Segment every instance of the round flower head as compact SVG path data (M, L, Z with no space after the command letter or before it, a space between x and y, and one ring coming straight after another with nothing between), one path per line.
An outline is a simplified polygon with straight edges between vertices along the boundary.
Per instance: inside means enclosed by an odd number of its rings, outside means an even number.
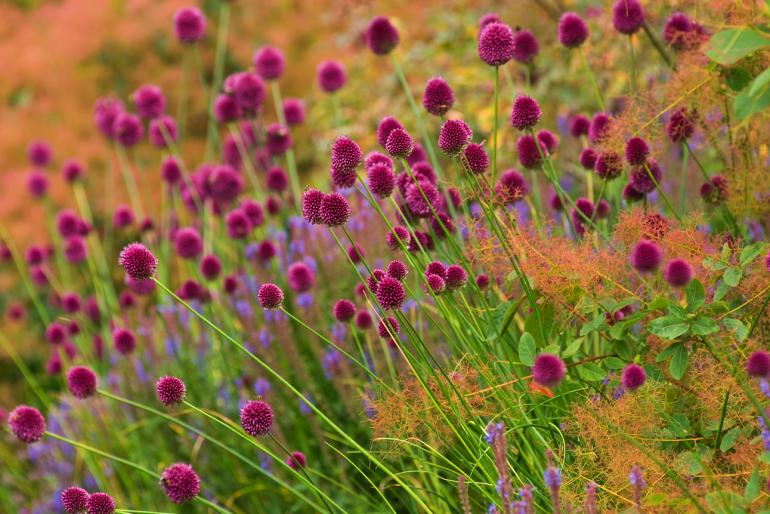
M672 142L677 143L685 142L693 135L695 128L694 122L691 117L685 109L678 109L671 114L666 125L666 130L668 135Z
M367 279L367 287L372 293L376 293L378 284L381 279L385 276L385 272L380 269L374 269L371 273Z
M612 19L615 29L622 34L631 35L638 31L642 26L645 20L645 16L642 8L638 0L617 0L613 8L613 14Z
M445 279L440 276L435 274L430 273L426 275L426 288L427 292L437 295L443 293L446 287Z
M224 204L234 201L242 191L244 186L243 178L234 168L228 165L221 165L214 167L208 178L207 183L210 195L216 202Z
M625 153L626 160L631 166L642 165L647 161L650 150L649 145L641 138L636 136L631 138L626 142Z
M151 84L142 86L133 93L132 97L138 114L145 119L152 119L157 117L164 113L166 108L166 99L160 87Z
M287 124L291 126L302 124L305 120L306 115L305 110L305 106L303 100L298 98L286 98L283 102L282 107Z
M504 171L500 176L499 180L495 187L496 192L502 202L507 204L514 203L522 199L528 192L528 187L522 174L517 169L510 169Z
M185 259L193 259L198 257L203 251L203 242L197 230L191 227L185 227L177 231L174 241L176 253L181 257Z
M291 289L297 292L305 292L312 288L315 283L315 275L308 265L302 262L296 262L289 266L287 273L287 281Z
M347 254L352 262L357 263L361 262L365 254L363 247L359 243L355 243L349 246L347 250Z
M338 171L343 172L351 172L358 167L362 160L363 154L358 144L347 136L340 136L335 140L331 150L331 168L332 172ZM355 177L354 173L351 174Z
M490 162L489 158L482 144L476 143L469 143L464 151L464 157L469 171L474 174L483 174L489 166Z
M367 168L367 183L370 190L373 194L381 198L386 198L391 195L395 187L395 176L390 166L384 163L379 163Z
M123 103L119 99L108 97L102 97L97 100L94 106L93 114L95 123L104 136L110 139L114 138L113 129L114 118L124 109Z
M482 290L485 290L489 285L490 281L488 275L481 273L476 278L476 283L478 287Z
M467 282L468 276L465 270L461 267L457 265L450 265L446 270L446 285L448 290L454 290L464 286Z
M274 418L273 409L267 402L259 400L253 400L248 402L241 410L240 415L240 422L242 427L247 434L254 437L267 435L272 428Z
M44 196L48 189L48 178L42 171L34 170L29 173L27 179L27 189L32 196L38 198Z
M277 156L285 154L292 147L292 139L288 128L279 124L272 124L267 127L267 139L266 146L270 155L273 156Z
M377 299L382 308L386 310L392 310L399 309L406 297L404 286L402 285L400 281L390 276L385 276L378 282L376 294Z
M65 511L69 514L80 514L87 510L89 495L87 491L78 487L69 487L61 492L61 499L62 505Z
M222 265L220 259L216 255L210 254L205 256L201 259L200 266L201 275L207 280L216 280L219 276L222 269Z
M414 141L411 135L405 130L401 128L393 129L388 136L385 146L386 151L393 157L406 158L412 153L414 146Z
M325 195L321 202L319 210L319 215L322 223L330 227L340 226L347 223L351 214L350 206L346 198L337 193L333 193Z
M634 268L641 272L651 272L656 270L660 265L662 258L662 252L659 246L653 242L648 240L642 240L633 248L631 256L631 262Z
M669 18L664 26L663 37L666 42L676 51L696 49L707 36L703 27L681 12L675 12Z
M413 166L419 163L428 161L429 157L427 153L421 144L415 142L413 151L412 152L407 159L407 163L411 166Z
M446 81L440 77L435 77L430 79L426 85L423 95L422 104L427 112L435 116L442 116L451 109L455 101L454 92Z
M395 226L393 230L387 233L386 238L386 243L389 249L394 251L400 249L402 244L405 248L409 246L411 238L409 231L405 227L399 226Z
M45 333L46 340L50 343L54 345L60 344L64 342L66 338L66 330L64 326L56 322L51 322L47 327Z
M38 409L25 405L20 405L11 412L8 417L8 424L15 436L21 441L28 444L36 442L40 440L44 434L46 427L45 419Z
M61 170L64 180L70 183L76 182L84 177L85 171L83 165L78 161L74 159L70 159L64 163Z
M83 399L91 396L96 393L97 383L97 378L95 373L91 369L84 367L78 366L70 369L67 375L67 385L69 390L76 398Z
M637 389L643 385L646 381L646 372L643 367L633 363L631 363L624 368L622 376L622 383L625 389L632 391Z
M664 278L672 287L684 287L693 279L693 270L691 265L686 260L678 258L668 262L664 270Z
M144 135L144 128L139 117L131 113L125 112L121 112L115 117L112 130L115 140L123 146L128 147L132 147L141 141Z
M136 339L134 335L130 330L123 328L115 328L112 333L113 345L118 352L125 355L130 353L135 349L136 343Z
M622 173L623 167L623 161L619 153L611 152L603 152L598 155L595 164L594 169L599 177L605 180L611 180L618 177Z
M160 402L167 406L183 403L181 402L185 399L186 391L186 386L182 380L173 376L162 376L156 383L156 395Z
M409 209L415 216L422 217L429 217L436 208L437 204L441 198L440 194L434 185L426 181L413 183L408 186L405 198Z
M258 292L258 300L263 309L276 309L280 307L284 298L284 293L277 285L270 283L266 283L261 286Z
M760 350L750 353L746 363L746 371L750 376L766 378L770 375L770 353Z
M523 130L534 127L540 121L542 113L540 108L536 100L526 95L518 95L514 101L510 118L511 126L519 130Z
M373 320L371 314L367 310L357 311L355 318L355 324L358 329L362 330L366 330L371 328L373 324Z
M606 138L609 132L610 126L612 122L612 118L605 113L599 112L592 117L588 134L589 139L592 143L600 141Z
M396 47L399 42L399 35L397 30L388 18L383 16L375 16L369 23L366 30L365 37L367 43L371 51L377 55L387 55Z
M157 269L158 261L149 249L140 243L131 243L124 247L119 256L118 263L124 270L129 277L136 280L143 280L150 279L154 276Z
M570 134L574 137L579 137L587 135L589 131L591 122L586 116L582 115L576 115L571 119L569 128Z
M491 23L499 23L502 21L497 14L493 13L487 13L480 18L479 23L479 29L481 30Z
M500 22L495 22L487 24L480 32L478 39L478 55L485 63L491 66L500 66L506 63L512 59L514 54L515 41L513 32L509 26Z
M272 259L276 255L277 251L275 244L269 240L264 240L258 244L256 255L259 260L265 263Z
M536 57L539 52L539 44L533 34L527 30L519 30L513 34L513 48L512 57L517 61L524 64L529 63Z
M248 113L255 113L261 106L266 96L265 86L261 77L255 73L247 73L244 72L237 74L233 82L233 93L238 109Z
M401 281L406 277L408 273L408 269L406 265L402 262L398 260L393 260L387 265L386 272L387 276L394 278Z
M28 159L33 166L40 167L46 167L52 161L53 155L50 145L44 141L31 141L27 147L27 155Z
M86 512L89 514L114 514L116 506L112 497L105 493L101 492L97 492L90 495L88 499Z
M548 387L555 387L562 381L566 373L566 368L565 364L561 358L555 355L548 353L541 353L536 358L532 368L533 378L538 384Z
M190 501L196 497L200 492L200 479L196 473L190 465L182 463L176 463L166 468L161 475L161 484L170 500L175 503L180 504Z
M186 44L194 43L203 39L206 27L206 19L201 10L195 7L185 7L177 11L174 16L174 24L176 35L179 41Z
M243 239L248 236L252 228L249 218L240 207L229 212L225 218L225 222L228 236L233 239Z
M302 215L306 222L313 224L319 224L323 222L320 214L320 208L325 194L317 189L309 188L303 193L302 200Z
M364 167L368 170L376 165L383 164L393 169L393 160L389 157L381 153L376 151L372 151L366 155L364 162Z
M379 122L377 130L377 138L378 142L383 148L386 146L387 140L391 132L396 129L404 129L403 125L396 119L392 117L389 116L385 117Z
M541 152L545 155L545 150L542 148L541 143L531 136L527 134L518 138L516 144L519 161L522 166L526 168L531 169L539 167L542 161Z
M412 171L414 175L418 180L422 180L427 181L434 185L438 184L437 183L437 177L434 170L429 163L425 162L419 162L412 166Z
M559 139L557 135L550 131L546 129L542 129L536 133L536 137L539 142L541 147L544 148L547 153L550 154L554 153L557 149L559 144Z
M263 46L256 51L253 57L253 63L256 71L264 80L274 80L280 78L284 71L285 65L285 58L283 53L280 49L270 46Z
M602 219L608 219L610 212L610 208L609 204L606 199L601 199L596 206L595 213L597 218Z
M400 332L400 326L396 319L389 316L382 319L378 324L377 331L380 338L387 339L394 339Z
M576 48L582 45L588 37L589 31L587 24L579 15L573 12L565 12L562 16L559 22L558 29L558 38L560 43L567 48Z
M268 171L266 175L266 185L269 190L280 193L288 188L288 176L282 168L278 166L273 166Z
M339 90L345 85L347 78L345 68L341 62L333 60L326 60L319 63L316 71L318 84L322 91L328 93L332 93Z
M305 467L307 463L306 457L302 452L298 451L293 451L287 458L287 463L291 468L296 470Z
M581 152L579 156L579 161L582 167L588 170L593 170L595 166L598 154L594 149L590 148L584 148Z
M161 166L161 176L163 180L169 184L176 184L180 182L182 178L182 171L179 162L172 156L168 156L163 162Z
M472 137L472 131L468 125L462 120L447 120L441 127L438 140L438 147L446 154L452 156L458 155L469 143Z
M425 275L434 274L442 278L446 278L447 270L443 263L437 261L433 261L426 266Z
M337 301L333 307L333 315L336 320L342 322L347 322L351 320L356 314L356 308L354 304L350 300L342 299Z

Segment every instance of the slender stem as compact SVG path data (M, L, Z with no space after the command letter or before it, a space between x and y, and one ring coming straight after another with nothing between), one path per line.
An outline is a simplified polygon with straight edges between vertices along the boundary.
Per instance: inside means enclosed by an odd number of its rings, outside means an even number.
M602 94L596 79L595 75L588 62L587 57L585 54L585 50L581 47L578 51L580 55L584 68L589 77L594 89L598 105L601 111L606 111L606 109Z
M497 164L498 133L498 128L499 124L498 117L499 116L498 109L499 85L499 67L495 65L494 70L494 115L493 138L493 148L492 152L493 158L493 166L492 183L494 184L496 180L498 171Z
M630 72L630 84L629 82L631 98L635 95L636 87L636 60L634 44L633 39L633 35L629 35L628 39L629 47L629 52L630 60L629 58Z
M286 153L286 160L292 189L293 199L293 204L296 210L299 208L300 200L301 196L295 156L293 150L290 146ZM285 130L289 130L284 113L282 98L279 85L277 81L274 80L270 82L272 96L274 101L277 118Z
M206 149L205 153L207 160L211 153L212 147L218 138L218 133L216 127L216 121L214 117L214 103L221 83L223 79L226 50L230 19L230 2L226 1L220 1L220 6L216 48L215 53L214 69L210 91L208 110L209 116L207 130Z

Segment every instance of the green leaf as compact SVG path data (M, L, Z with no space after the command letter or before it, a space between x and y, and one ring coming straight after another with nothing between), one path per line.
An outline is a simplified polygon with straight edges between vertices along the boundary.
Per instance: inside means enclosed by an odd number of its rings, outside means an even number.
M580 349L583 342L583 338L577 338L566 347L566 349L562 353L562 358L569 358L575 355Z
M726 328L735 334L736 339L740 341L745 340L748 335L748 328L741 320L733 318L726 318L723 322Z
M590 333L607 327L605 320L603 316L597 316L597 317L585 324L583 326L580 331L580 335L584 336Z
M733 68L727 68L724 75L725 81L726 83L733 91L738 92L747 87L754 77L746 69L738 67Z
M605 371L600 367L594 363L587 363L578 367L578 373L583 380L592 381L599 381L603 379L606 375Z
M749 89L747 88L734 97L733 104L733 111L736 117L740 119L745 119L767 108L770 104L770 87L765 86L760 92L753 96L749 94Z
M717 286L715 291L714 298L714 302L717 302L723 299L727 294L731 288L730 286L723 281L721 281Z
M669 370L673 378L680 380L684 375L687 369L689 362L689 353L686 347L680 344L673 353L673 355L669 364Z
M743 249L740 255L739 262L741 267L744 268L748 265L759 255L763 252L766 246L764 242L757 242L748 246ZM769 69L765 71L770 71L770 67ZM770 77L770 73L768 76Z
M608 369L615 370L619 370L624 368L628 363L616 357L611 357L605 360L605 365Z
M687 332L690 327L689 323L682 320L674 316L665 316L654 320L648 325L648 329L651 333L660 337L673 340Z
M532 335L528 332L524 332L520 337L518 351L520 361L525 365L531 367L534 363L537 352L535 341Z
M724 272L723 277L724 282L731 287L736 287L740 281L742 274L742 269L734 267L730 267Z
M719 326L716 321L708 317L704 316L699 316L691 322L691 329L694 334L703 336L711 334L719 331Z
M695 279L690 282L686 288L687 307L689 312L694 312L705 303L705 291L703 286L699 280Z
M739 27L741 28L721 30L713 35L709 42L709 48L706 52L706 55L716 62L723 65L729 65L736 62L757 50L770 45L770 39L766 38L760 32L749 27Z
M741 434L741 429L737 427L727 432L723 437L720 443L720 449L723 453L728 451L734 447L736 443L738 438Z
M770 68L764 69L764 71L754 78L749 89L748 94L751 96L756 96L758 92L770 83Z
M744 492L744 499L747 503L751 503L759 496L760 490L759 470L758 467L755 467L749 481L747 483Z

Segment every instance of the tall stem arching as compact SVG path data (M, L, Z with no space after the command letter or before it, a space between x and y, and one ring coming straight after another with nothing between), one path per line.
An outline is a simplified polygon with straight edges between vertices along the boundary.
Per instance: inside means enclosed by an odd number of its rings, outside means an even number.
M602 112L606 111L605 103L595 75L593 71L588 62L588 60L584 49L581 47L578 51L584 68L592 84L595 94L597 101L599 107Z
M493 143L493 165L492 184L496 182L498 170L497 163L498 133L499 122L498 118L499 114L498 109L499 87L499 66L494 66L494 102L493 106L494 110Z

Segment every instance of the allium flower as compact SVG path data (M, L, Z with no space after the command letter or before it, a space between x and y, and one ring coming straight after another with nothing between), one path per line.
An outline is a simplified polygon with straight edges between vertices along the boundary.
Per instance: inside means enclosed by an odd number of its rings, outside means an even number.
M767 378L770 374L770 353L762 350L757 350L750 354L746 362L746 371L750 376Z
M425 272L426 276L430 274L434 274L443 278L447 278L447 270L446 266L442 263L438 261L434 261L429 263L426 267Z
M393 260L387 265L386 272L387 276L394 278L401 281L406 277L408 273L408 269L406 265L401 261L397 260Z
M451 109L455 101L454 92L446 81L440 77L435 77L430 79L426 85L423 95L422 104L427 112L435 116L442 116Z
M156 85L149 84L142 86L135 91L132 96L138 115L145 119L152 119L164 114L166 107L166 99L160 87Z
M172 376L162 376L156 383L156 395L160 402L167 406L183 403L186 393L186 387L184 382L179 378Z
M346 198L337 193L332 193L324 196L321 202L319 210L319 215L322 223L330 227L340 226L346 224L350 218L351 212L350 206Z
M429 217L435 209L437 204L441 198L440 194L434 185L426 181L413 183L408 186L406 191L405 198L409 210L415 215L419 217Z
M171 185L179 183L182 178L182 171L179 162L172 156L168 156L163 162L161 166L161 176L164 181Z
M567 48L576 48L582 45L588 37L589 31L587 24L579 15L573 12L565 12L562 16L559 22L558 29L558 38L560 43Z
M512 57L517 61L524 64L529 63L536 57L539 52L539 44L533 34L527 30L519 30L513 34L513 46Z
M458 155L469 143L472 137L472 131L468 125L462 120L447 120L442 126L439 133L438 146L445 154L452 156Z
M228 203L236 199L243 190L244 184L243 179L239 173L232 167L228 165L221 165L214 167L207 179L207 183L210 195L216 202L223 204Z
M650 150L649 145L641 138L636 136L631 138L626 142L625 153L626 160L631 166L642 165L647 161Z
M44 141L31 141L27 148L27 155L28 159L33 166L40 167L45 167L49 165L53 157L52 149L48 143Z
M96 492L89 496L87 504L87 514L114 514L116 506L112 497L106 493L100 492Z
M622 173L623 167L623 161L621 156L617 153L610 151L600 153L597 158L594 167L594 169L599 177L605 180L611 180L617 178Z
M373 321L371 314L366 310L361 310L356 313L355 320L355 324L358 329L362 330L366 330L372 327Z
M341 62L333 60L326 60L319 63L316 71L318 84L322 91L328 93L332 93L339 90L345 85L347 78L345 68Z
M415 166L416 164L426 162L429 158L428 154L420 143L415 142L413 152L407 157L407 163L411 166Z
M662 171L656 161L652 160L648 160L645 164L632 170L629 180L629 185L637 192L641 194L648 194L655 190L656 184L660 184L662 177Z
M187 44L194 43L203 39L207 23L206 19L201 10L195 7L185 7L177 11L174 16L174 24L176 36L180 42Z
M61 492L61 501L65 511L70 514L80 514L87 509L89 495L87 491L78 487L69 487Z
M599 112L592 117L588 134L589 140L593 143L601 141L607 137L612 120L612 118L605 113Z
M287 463L291 468L296 470L302 468L304 468L307 464L307 460L305 456L302 452L298 451L293 451L287 459Z
M393 230L387 233L386 238L386 243L389 249L394 251L400 249L402 244L405 247L409 246L411 238L409 231L405 227L399 226L395 226Z
M366 155L364 162L364 167L368 170L376 165L383 164L393 169L393 160L389 157L377 151L373 151Z
M419 162L412 166L412 171L414 175L418 180L422 180L427 181L434 185L438 184L437 183L437 177L434 170L429 163L425 162Z
M490 281L488 275L482 273L478 275L477 276L475 280L477 285L481 290L485 290L489 285Z
M196 229L191 227L186 227L178 230L175 237L174 241L176 253L181 257L185 259L193 259L198 257L203 251L203 242L201 237Z
M332 175L334 178L335 172L353 177L353 183L355 180L355 175L354 171L361 163L363 154L358 144L347 136L340 136L335 140L331 150L331 165ZM350 187L352 183L346 185L337 187ZM345 183L350 182L346 180Z
M138 116L124 111L119 113L114 119L112 131L115 140L123 146L128 147L132 147L141 141L144 135L144 128Z
M18 439L27 444L36 442L40 440L44 434L46 427L45 419L38 409L25 405L20 405L11 412L8 417L8 423L11 430Z
M365 35L366 41L371 51L377 55L387 55L396 47L399 42L399 35L397 30L388 18L383 16L376 16L368 24Z
M396 319L389 316L382 319L378 324L377 331L380 338L387 339L394 339L400 332L400 326Z
M241 116L240 105L234 95L221 94L216 97L213 108L214 114L215 117L220 124L226 124L235 121Z
M515 98L510 118L511 126L519 130L525 130L534 127L540 121L542 113L539 104L535 99L525 95L519 95Z
M404 287L399 280L389 276L384 276L377 284L376 296L379 303L384 310L392 310L399 309L406 297L406 295Z
M85 174L85 170L82 164L78 161L74 159L70 159L64 163L61 170L64 180L69 183L72 183L82 179Z
M256 71L264 80L275 80L281 77L284 71L285 65L285 57L283 53L280 49L270 46L263 46L256 51L252 60Z
M219 276L222 269L222 265L220 259L216 255L210 254L202 257L200 264L200 271L202 276L207 280L216 280Z
M570 122L569 131L570 129L570 134L574 137L580 137L588 134L590 127L591 123L589 119L585 116L581 114L574 116Z
M681 12L675 12L669 18L664 26L663 35L664 40L676 51L686 50L690 50L698 47L702 41L708 37L706 31L697 23Z
M263 309L276 309L280 307L283 301L284 297L283 291L276 285L271 283L266 283L261 286L258 292L258 300Z
M391 132L396 129L404 129L403 125L396 119L390 116L385 117L379 122L377 130L377 138L378 142L383 148L386 146L387 140Z
M673 143L681 143L687 141L694 134L695 126L692 118L685 108L679 108L670 115L666 125L666 129L668 136Z
M237 208L227 213L225 220L225 224L227 229L227 233L230 238L237 239L243 239L248 236L252 228L249 218L242 208Z
M270 155L273 156L277 156L285 154L292 146L292 139L288 127L275 123L268 125L266 132L266 146Z
M308 265L303 262L296 262L289 266L287 273L287 281L291 289L297 292L305 292L312 288L315 283L315 275Z
M454 290L463 287L467 282L468 276L465 270L461 267L457 265L451 265L446 269L445 282L448 290Z
M641 272L651 272L656 270L659 266L662 260L662 252L659 246L653 242L648 240L642 240L633 248L631 256L631 262L634 268Z
M691 265L684 259L678 258L669 261L664 270L664 278L672 287L684 287L693 279L693 270Z
M555 387L562 381L566 373L566 367L562 359L555 355L547 353L541 353L536 358L532 369L533 373L533 379L539 384L548 387Z
M642 8L638 0L617 0L613 8L613 14L612 19L615 29L622 34L631 35L638 31L642 26L645 20L645 16Z
M476 143L471 143L466 146L463 155L466 162L468 171L474 174L483 174L489 166L490 160L482 144Z
M528 186L522 174L517 169L509 169L500 174L500 179L494 188L501 202L508 204L514 203L522 199L528 192Z
M267 435L271 431L274 418L273 409L267 402L260 400L253 400L248 402L241 410L240 415L240 422L245 432L249 435L254 437Z
M550 131L546 129L542 129L536 133L536 137L540 144L545 150L548 154L552 154L557 150L559 143L559 139L557 135Z
M502 21L498 15L494 13L487 13L480 18L479 23L479 29L482 30L488 25L492 23L499 23Z
M69 390L76 398L83 399L91 396L96 393L97 383L97 379L96 374L90 369L82 366L78 366L70 369L67 375L67 385Z
M357 263L361 261L365 254L363 247L359 243L355 243L349 246L347 250L347 254L352 262Z
M125 271L128 276L136 280L141 280L150 279L154 276L157 269L158 262L153 253L140 243L130 243L124 247L119 256L118 263Z
M306 115L305 110L305 106L303 100L298 98L286 98L283 102L282 106L286 123L291 126L302 124L305 120Z
M426 290L430 293L437 295L443 293L446 287L445 279L440 276L432 273L426 274Z
M354 304L349 300L345 299L341 299L336 302L333 307L333 315L336 320L342 322L347 322L351 320L356 314L356 308Z
M42 171L34 170L29 172L27 180L27 189L31 195L37 198L44 196L46 194L48 187L48 178Z
M393 157L402 158L406 158L412 153L414 146L414 141L411 135L405 130L401 128L397 128L389 132L385 146L386 151Z
M200 479L196 473L190 465L182 463L176 463L166 468L161 475L161 484L170 500L175 503L179 504L190 501L200 493Z
M45 336L48 342L54 345L60 344L64 342L66 338L66 330L64 326L56 322L51 322L47 327L45 332Z
M491 66L500 66L506 63L512 59L514 55L515 47L514 33L508 25L500 22L494 22L488 24L480 31L478 39L478 53L480 58L487 64Z
M622 384L626 390L633 391L642 386L646 381L646 372L644 368L636 364L631 363L624 368L622 376Z
M260 108L265 98L266 92L264 83L260 76L255 73L240 72L236 75L233 81L233 93L238 109L248 113L254 113Z
M288 176L282 168L278 166L273 166L267 171L266 178L266 185L269 190L276 192L280 192L285 191L288 186Z
M123 104L119 99L108 97L102 97L97 100L94 106L94 121L97 126L104 136L110 139L114 138L113 127L114 121L118 114L122 112L124 108Z
M383 163L379 163L367 168L367 183L370 190L373 194L381 198L386 198L391 195L395 187L395 176L390 165Z
M133 333L129 330L125 328L117 328L113 330L112 335L113 345L118 352L125 355L130 353L135 349L136 343L136 339Z
M309 188L303 193L302 200L302 215L306 222L313 224L318 224L322 223L322 219L320 213L321 204L325 195L324 193L316 189Z
M522 166L526 168L531 169L539 167L542 161L541 152L545 155L545 149L542 148L541 143L537 142L531 135L525 135L518 138L516 144L519 161Z

